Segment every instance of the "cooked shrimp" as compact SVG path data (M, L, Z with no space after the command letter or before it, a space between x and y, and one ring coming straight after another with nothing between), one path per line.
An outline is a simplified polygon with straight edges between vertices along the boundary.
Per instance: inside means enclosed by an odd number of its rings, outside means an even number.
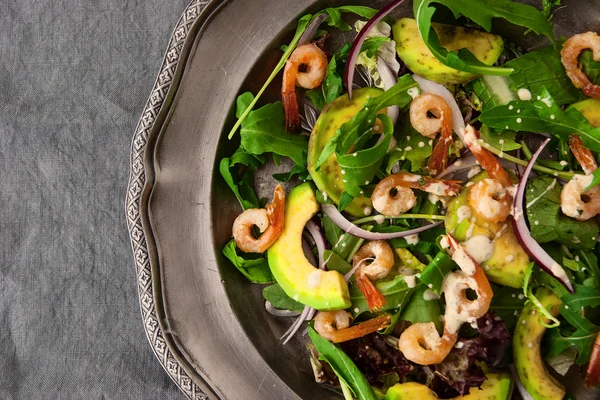
M262 253L268 249L277 239L283 230L284 225L285 203L285 191L281 185L277 185L274 192L274 197L272 203L266 205L266 209L248 209L238 216L234 222L232 231L234 240L238 248L244 252L251 253ZM254 238L252 234L252 229L255 225L258 228L261 234L259 238Z
M590 387L597 386L600 382L600 332L595 341L587 370L585 381L586 387Z
M495 156L490 152L482 147L477 141L479 134L471 125L467 125L464 134L464 143L471 151L479 163L487 172L490 177L501 183L504 187L508 187L512 186L512 182L509 176Z
M312 89L319 86L325 78L327 73L328 61L326 55L319 47L314 44L306 44L297 47L292 53L285 66L281 93L286 119L286 126L288 131L296 131L300 125L300 118L296 94L296 85L306 89ZM306 71L301 71L301 67L306 67Z
M569 138L569 146L573 154L579 163L582 167L586 175L592 174L598 167L595 159L592 153L589 149L584 146L583 142L579 136L573 133Z
M592 50L594 61L600 61L600 38L595 32L588 32L580 34L574 35L565 42L561 51L561 61L566 70L569 77L575 86L583 91L586 96L600 99L600 86L593 84L581 69L578 59L581 52L587 49Z
M373 207L379 212L384 215L392 216L399 215L411 209L416 203L416 197L411 189L417 189L440 196L455 196L461 191L461 186L458 181L446 181L418 175L406 172L400 172L389 176L380 181L375 188L371 198L373 203Z
M353 264L358 267L355 273L356 284L358 288L364 296L371 311L381 309L386 303L386 299L375 286L372 281L381 279L387 276L394 264L394 257L392 249L386 241L372 241L362 246L353 258ZM374 260L369 263L370 259Z
M442 362L451 351L457 340L457 334L448 332L445 328L443 336L440 336L433 322L427 323L417 323L412 325L405 330L400 337L398 344L399 349L407 359L417 364L426 365L438 364Z
M391 321L390 315L386 314L366 321L354 326L350 327L351 318L351 314L343 310L337 311L322 311L317 314L314 320L314 328L320 336L335 343L339 343L358 338L385 328L389 326Z
M452 140L452 112L446 101L440 96L430 93L425 93L416 97L410 105L410 120L411 124L418 132L427 137L433 139L439 131L440 136L434 148L428 163L428 170L433 175L440 173L446 168L448 153ZM429 118L429 113L433 114L434 118Z
M461 271L453 272L447 275L442 286L442 292L444 293L446 302L446 311L445 318L446 328L452 333L458 332L461 325L465 322L473 323L478 318L486 314L488 310L493 296L493 292L488 279L478 262L470 255L466 251L450 233L442 238L442 242L447 241L447 245L441 242L443 248L447 248L453 259L461 269ZM466 295L468 289L473 290L478 297L474 300L469 300Z
M581 221L585 221L595 216L600 213L600 186L596 186L587 191L585 190L592 181L593 175L582 176L584 175L575 175L567 184L563 186L561 193L561 210L566 215Z
M487 178L471 186L468 198L469 204L475 211L478 216L487 221L495 223L505 221L512 209L512 196L504 186L499 182L491 178Z

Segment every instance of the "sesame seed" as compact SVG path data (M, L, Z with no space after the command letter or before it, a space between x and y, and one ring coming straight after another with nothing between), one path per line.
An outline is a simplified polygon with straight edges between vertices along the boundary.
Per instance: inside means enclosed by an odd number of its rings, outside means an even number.
M522 325L524 325L528 322L526 320L522 320L521 324L522 322Z
M513 110L514 108L513 104L512 106L511 104L509 107L509 110Z
M521 118L517 118L516 121L518 123L522 123L522 119Z

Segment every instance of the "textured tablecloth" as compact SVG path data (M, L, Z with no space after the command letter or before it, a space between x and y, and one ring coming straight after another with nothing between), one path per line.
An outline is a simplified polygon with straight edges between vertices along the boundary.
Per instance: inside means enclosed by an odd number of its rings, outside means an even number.
M189 0L0 0L0 399L184 399L154 356L145 335L140 316L132 258L124 214L125 189L128 176L130 141L138 118L151 89L171 32Z

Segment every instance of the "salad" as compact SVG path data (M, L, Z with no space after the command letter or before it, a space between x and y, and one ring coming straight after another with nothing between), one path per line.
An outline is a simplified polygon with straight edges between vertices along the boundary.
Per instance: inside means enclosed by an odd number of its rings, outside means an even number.
M596 162L600 148L600 36L585 31L568 38L555 38L551 16L560 0L542 2L543 10L508 0L413 0L413 18L391 18L391 12L405 1L395 0L380 10L352 5L330 8L300 18L293 39L281 48L283 55L260 90L237 97L235 123L228 138L239 135L240 148L220 162L220 173L244 210L233 223L232 238L222 252L249 281L264 285L265 308L276 318L290 318L281 346L296 338L307 340L307 363L311 362L317 383L335 386L346 399L508 399L514 385L525 399L562 399L570 395L557 377L574 368L582 374L589 389L600 384L600 271L599 262L600 171ZM292 160L289 171L273 175L273 199L257 197L253 174L271 162L279 166L283 157ZM530 52L491 32L492 19L519 26L540 44ZM281 91L281 101L265 104L261 99L268 85ZM353 32L351 40L339 47L328 38L337 31Z

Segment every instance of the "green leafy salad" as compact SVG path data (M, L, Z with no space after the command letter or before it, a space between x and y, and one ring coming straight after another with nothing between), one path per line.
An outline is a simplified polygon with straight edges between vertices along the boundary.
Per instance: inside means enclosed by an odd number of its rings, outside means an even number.
M548 400L574 398L559 377L570 370L580 374L590 392L600 384L600 218L600 172L597 161L600 150L600 38L594 31L558 38L553 34L552 11L561 1L540 1L539 9L510 0L413 0L413 17L392 12L405 0L394 0L380 10L348 4L301 17L292 40L281 47L281 58L259 92L240 94L235 105L237 121L228 135L241 143L235 152L220 161L220 172L242 209L232 226L232 240L223 247L223 254L250 282L261 285L267 311L290 327L280 340L282 346L293 340L307 344L307 357L318 383L333 386L346 400L465 399L510 399L515 387L524 399ZM527 51L492 32L492 21L515 25L538 40L535 50ZM257 196L254 175L261 174L262 188L266 169L278 165L280 173L272 175L272 200ZM282 100L265 104L267 86L279 90ZM352 41L339 45L328 38L343 30Z

